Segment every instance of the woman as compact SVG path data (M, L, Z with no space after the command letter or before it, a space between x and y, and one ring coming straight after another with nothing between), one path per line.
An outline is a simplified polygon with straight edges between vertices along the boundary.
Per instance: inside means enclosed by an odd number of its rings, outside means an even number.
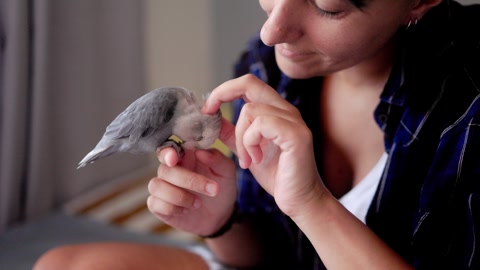
M479 230L480 187L477 180L480 176L480 91L480 39L475 18L480 12L478 7L464 8L454 2L438 0L259 0L268 17L258 39L252 40L249 50L237 67L237 75L252 73L224 83L212 92L203 109L204 113L213 114L225 102L235 101L238 109L236 126L224 121L220 138L238 157L240 178L238 190L233 162L213 150L189 152L180 161L171 148L158 153L160 164L157 177L149 183L150 196L147 202L151 212L175 228L202 235L218 261L238 268L279 266L285 269L443 269L479 268L480 256L475 248ZM181 255L186 268L197 269L206 264L195 255L166 248L117 243L65 247L48 253L37 264L38 270L56 263L59 268L66 269L62 259L74 253L78 259L69 262L77 267L86 261L91 264L101 258L107 267L113 257L122 266L134 265L136 269L157 269L166 264L174 265Z

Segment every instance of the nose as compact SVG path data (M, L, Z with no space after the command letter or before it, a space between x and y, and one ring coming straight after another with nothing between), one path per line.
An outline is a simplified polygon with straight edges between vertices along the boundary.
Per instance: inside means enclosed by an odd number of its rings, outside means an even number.
M295 1L285 0L272 0L272 4L267 12L268 17L263 26L260 33L260 36L262 40L266 45L271 46L278 44L291 42L296 39L297 39L302 35L301 22L302 17L300 8L293 3Z

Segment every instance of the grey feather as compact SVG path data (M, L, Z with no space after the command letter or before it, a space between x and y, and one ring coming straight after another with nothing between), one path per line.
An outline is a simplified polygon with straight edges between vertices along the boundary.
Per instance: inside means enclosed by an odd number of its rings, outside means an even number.
M190 90L178 87L164 87L149 92L132 103L108 125L104 134L94 149L90 152L79 162L78 169L97 160L119 152L141 153L152 152L166 144L171 135L175 135L184 142L183 146L193 148L208 148L218 137L221 125L221 112L214 115L205 115L200 112L204 100L199 100Z

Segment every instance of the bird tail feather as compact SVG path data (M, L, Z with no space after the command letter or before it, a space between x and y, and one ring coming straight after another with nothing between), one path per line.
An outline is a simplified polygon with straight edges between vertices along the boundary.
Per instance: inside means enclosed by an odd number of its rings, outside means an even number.
M98 148L100 149L95 148L84 157L79 163L77 169L81 168L87 165L88 164L92 163L97 160L111 155L115 153L114 147L110 146L106 146L108 147Z

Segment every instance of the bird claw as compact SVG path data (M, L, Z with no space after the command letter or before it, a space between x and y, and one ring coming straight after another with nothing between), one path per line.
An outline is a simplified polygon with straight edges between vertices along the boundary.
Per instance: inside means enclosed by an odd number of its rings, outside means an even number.
M162 145L157 148L157 152L165 148L170 147L174 148L177 153L178 158L181 159L184 155L184 151L180 143L176 142L175 140L169 139L162 144Z

